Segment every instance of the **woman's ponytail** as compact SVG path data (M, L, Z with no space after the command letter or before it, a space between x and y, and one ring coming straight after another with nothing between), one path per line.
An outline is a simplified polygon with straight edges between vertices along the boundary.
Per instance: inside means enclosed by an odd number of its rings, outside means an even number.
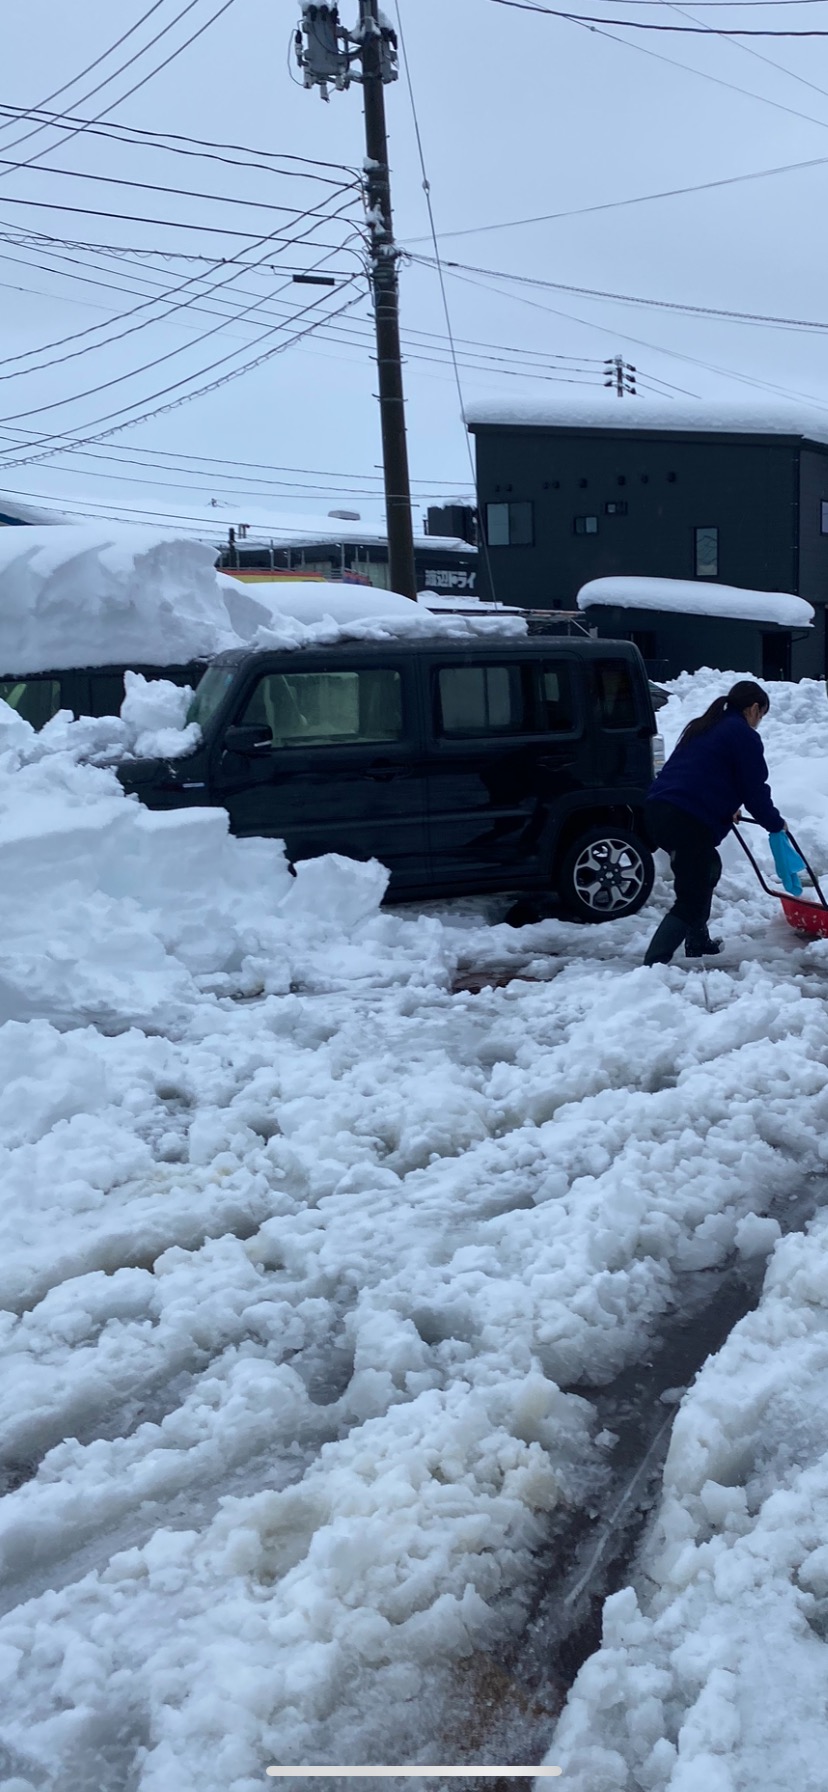
M770 707L770 700L765 690L752 680L741 680L724 696L717 698L700 717L693 719L684 729L676 746L680 747L712 729L729 714L740 714L757 703L764 716Z

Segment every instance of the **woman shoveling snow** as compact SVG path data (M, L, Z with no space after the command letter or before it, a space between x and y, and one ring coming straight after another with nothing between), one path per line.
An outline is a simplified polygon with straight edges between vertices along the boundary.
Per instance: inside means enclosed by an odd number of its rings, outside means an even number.
M670 854L675 890L673 905L656 930L644 958L647 965L669 962L683 940L688 958L719 954L723 943L710 937L708 926L713 894L723 867L717 850L744 806L769 835L777 870L786 889L799 890L796 873L803 865L787 838L784 821L773 803L763 749L756 730L771 705L767 693L752 680L741 680L684 729L675 749L651 788L646 807L647 823L653 843Z

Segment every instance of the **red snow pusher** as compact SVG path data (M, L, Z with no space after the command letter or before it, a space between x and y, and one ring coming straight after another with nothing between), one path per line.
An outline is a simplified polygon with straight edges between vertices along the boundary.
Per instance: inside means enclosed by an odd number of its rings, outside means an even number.
M793 896L783 890L775 889L768 884L756 859L739 831L735 823L732 831L750 862L762 887L769 895L779 899L786 919L791 927L801 934L814 938L828 938L828 904L816 874L808 863L804 853L790 831L786 830L791 844L803 861L807 875L819 900L815 901L801 896ZM751 819L743 816L743 823Z

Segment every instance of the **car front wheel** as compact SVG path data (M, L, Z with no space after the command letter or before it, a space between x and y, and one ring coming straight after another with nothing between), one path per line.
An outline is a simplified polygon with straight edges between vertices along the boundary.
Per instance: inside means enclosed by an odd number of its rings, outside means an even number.
M649 898L654 880L654 861L649 849L638 836L628 829L608 824L590 830L579 837L567 852L561 864L557 883L559 900L567 913L580 920L595 923L618 919L637 912Z

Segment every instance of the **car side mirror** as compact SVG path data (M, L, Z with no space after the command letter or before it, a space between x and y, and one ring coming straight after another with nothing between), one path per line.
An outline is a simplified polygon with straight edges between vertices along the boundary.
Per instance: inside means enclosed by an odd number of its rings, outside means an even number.
M255 757L270 751L272 746L272 737L270 729L266 725L252 724L238 724L229 727L226 731L223 742L224 749L246 757Z

